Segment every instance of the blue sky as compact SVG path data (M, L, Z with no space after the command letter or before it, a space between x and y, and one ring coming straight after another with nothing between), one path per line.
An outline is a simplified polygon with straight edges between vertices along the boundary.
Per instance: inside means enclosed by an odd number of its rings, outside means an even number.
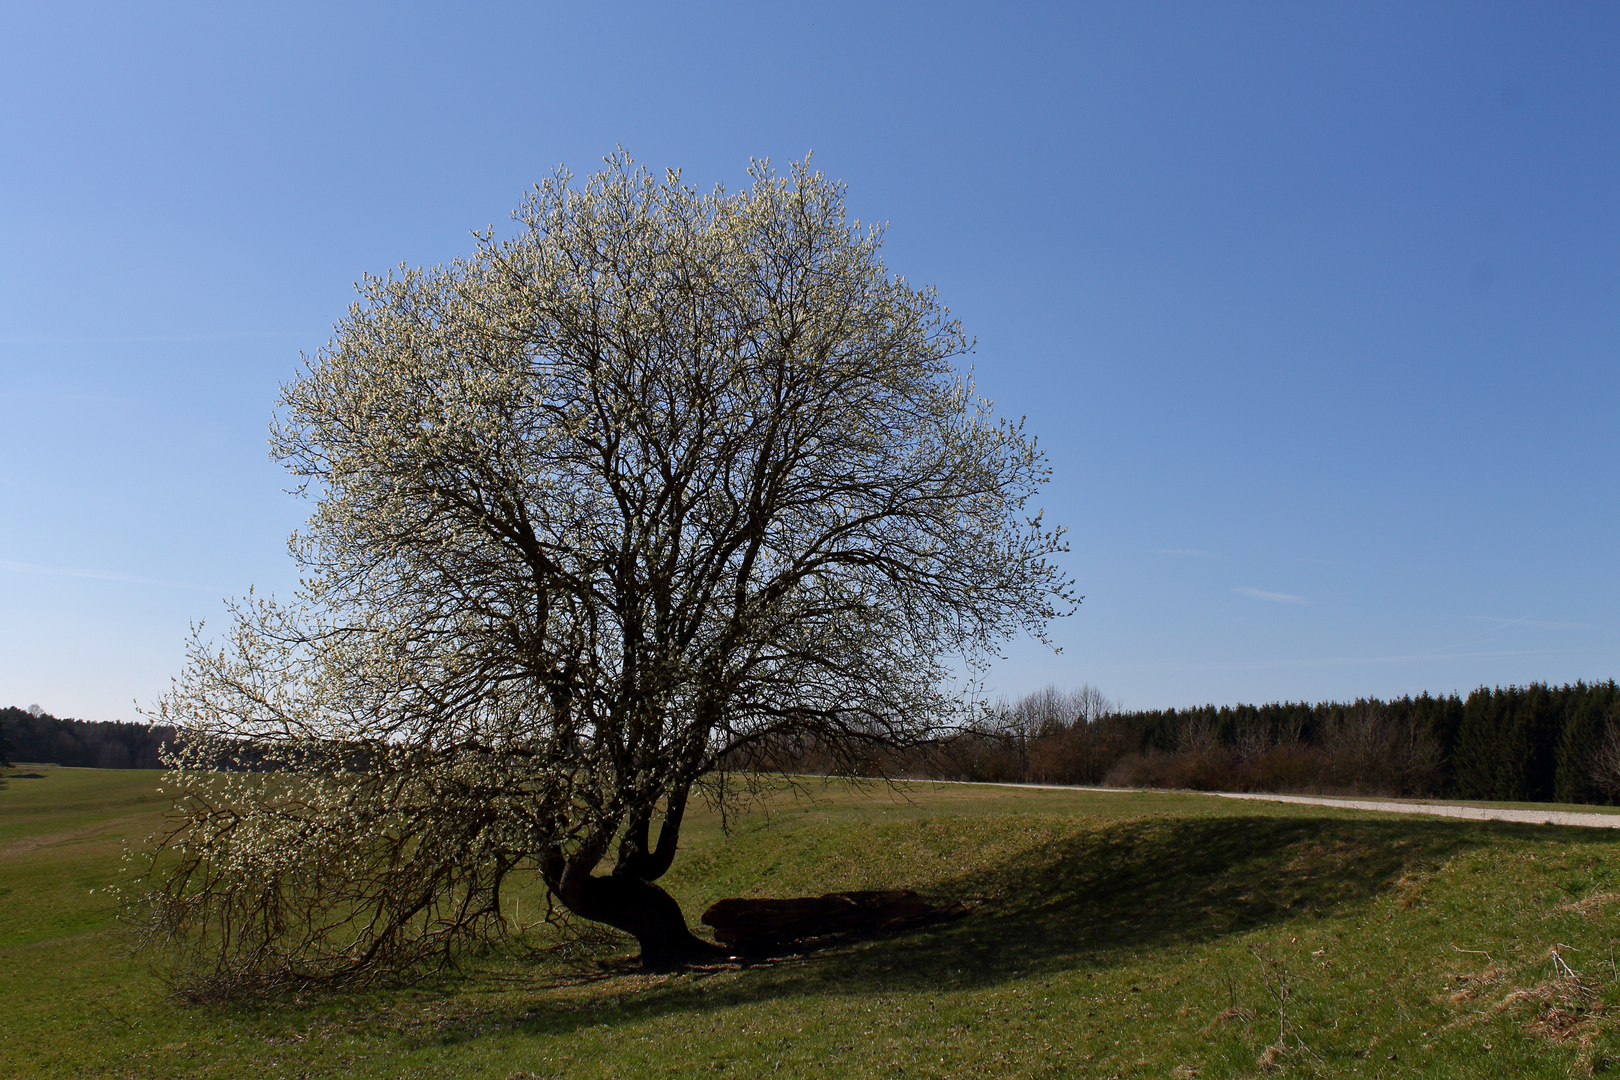
M749 156L802 157L848 183L853 213L888 223L886 261L913 282L934 284L974 336L979 388L1041 437L1053 465L1047 516L1071 528L1070 568L1086 604L1056 628L1061 655L1016 642L991 679L1000 692L1089 681L1133 707L1381 695L1620 675L1616 544L1620 479L1620 8L1610 4L586 5L160 5L17 3L0 8L0 499L0 701L93 719L134 719L177 671L189 621L219 618L222 597L294 586L284 538L306 512L265 452L276 389L326 338L361 274L453 258L559 163L587 173L619 143L651 167L679 166L693 183L741 185Z

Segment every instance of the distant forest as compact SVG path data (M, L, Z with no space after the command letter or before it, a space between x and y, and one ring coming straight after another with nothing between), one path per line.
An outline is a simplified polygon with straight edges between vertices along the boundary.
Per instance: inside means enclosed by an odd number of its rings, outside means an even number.
M934 779L1219 790L1441 797L1502 801L1613 804L1620 800L1620 685L1610 682L1477 689L1464 698L1454 695L1316 703L1286 703L1137 711L1124 711L1090 687L1072 693L1050 688L992 708L980 730L950 739L942 746L872 761L870 772ZM160 749L175 740L174 728L65 719L12 707L0 710L0 761L9 741L12 761L104 768L161 768ZM740 765L807 773L827 773L834 764L807 746L777 746Z
M1423 796L1505 801L1613 804L1620 795L1620 687L1612 680L1597 684L1480 688L1466 696L1363 699L1348 703L1287 703L1138 711L1097 710L1094 689L1068 694L1051 688L993 710L983 732L954 739L943 752L896 763L914 775L949 779L1218 790Z
M33 712L13 706L0 709L0 761L9 756L10 761L97 768L163 768L159 755L162 746L175 740L174 728L119 722L95 722L58 718L43 712Z

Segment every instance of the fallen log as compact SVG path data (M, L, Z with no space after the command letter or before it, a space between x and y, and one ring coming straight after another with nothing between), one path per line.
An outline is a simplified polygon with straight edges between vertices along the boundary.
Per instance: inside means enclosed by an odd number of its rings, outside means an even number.
M960 916L967 910L961 903L933 905L909 890L869 890L826 894L822 896L781 899L727 899L716 902L702 915L702 922L711 927L718 942L746 950L783 945L808 939L847 934L897 932Z

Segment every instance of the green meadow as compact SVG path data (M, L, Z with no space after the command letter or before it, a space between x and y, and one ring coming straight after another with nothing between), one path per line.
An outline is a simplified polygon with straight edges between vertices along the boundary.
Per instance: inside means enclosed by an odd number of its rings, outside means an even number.
M694 923L708 903L726 896L795 896L843 889L908 887L970 905L968 916L927 930L750 964L650 976L634 970L629 940L596 934L570 945L543 921L545 899L531 881L514 895L512 938L445 978L362 993L315 993L270 1004L188 1005L169 995L149 956L131 953L105 889L119 878L125 842L138 845L166 808L158 773L21 767L0 774L0 1077L415 1077L884 1077L1575 1076L1620 1069L1613 1017L1620 1006L1615 926L1620 910L1620 837L1607 831L1452 821L1178 794L1069 792L927 785L782 789L724 830L715 814L698 814L668 883Z

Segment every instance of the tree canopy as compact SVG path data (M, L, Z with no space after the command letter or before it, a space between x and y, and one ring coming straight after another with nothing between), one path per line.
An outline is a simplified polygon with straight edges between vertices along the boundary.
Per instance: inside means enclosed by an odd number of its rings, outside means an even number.
M873 748L912 745L959 725L971 700L950 690L952 677L1019 631L1037 636L1075 601L1052 557L1063 541L1027 504L1049 474L1032 437L994 413L956 366L971 344L936 296L889 273L880 258L881 231L847 220L843 186L797 163L784 176L756 162L746 191L699 193L673 172L658 179L620 154L580 184L564 172L539 185L515 214L515 236L478 235L474 253L447 265L369 278L332 340L284 390L271 446L315 505L290 547L303 572L300 594L287 604L249 596L220 641L195 634L184 671L156 712L182 732L175 772L183 798L162 847L179 855L158 883L153 928L226 982L357 978L421 961L499 928L500 882L532 868L567 909L636 935L649 963L673 962L706 950L656 881L673 859L688 796L739 767L812 742L849 770ZM214 767L251 746L255 771L220 774Z

